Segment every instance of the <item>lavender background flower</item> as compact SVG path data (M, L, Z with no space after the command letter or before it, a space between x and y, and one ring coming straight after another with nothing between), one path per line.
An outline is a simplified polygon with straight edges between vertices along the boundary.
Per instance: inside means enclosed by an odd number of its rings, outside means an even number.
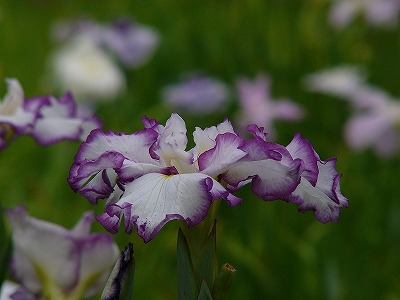
M145 26L131 21L127 19L121 19L113 22L107 26L104 27L100 39L100 44L116 56L124 66L131 68L138 68L150 60L154 53L160 42L160 38L157 32L149 26Z
M52 36L56 41L67 41L79 39L89 42L106 50L120 62L124 66L128 68L137 68L141 66L151 59L160 42L160 36L154 29L149 26L142 25L127 18L123 18L117 19L106 24L98 23L91 19L82 18L75 20L57 22L53 27Z
M365 100L369 103L374 103L374 105L368 105L365 109L355 110L345 126L345 137L348 144L352 149L359 151L371 147L379 155L383 157L392 157L400 152L400 133L399 129L400 119L400 100L391 98L382 91L380 93L370 94L363 94L366 96ZM359 103L364 99L362 95L358 99Z
M275 135L275 131L273 124L276 120L283 120L285 121L298 120L304 117L304 111L298 104L286 99L273 100L270 90L271 80L266 74L259 74L255 80L251 81L242 78L238 80L236 84L240 108L235 120L241 131L243 134L248 124L253 123L264 128L271 138Z
M227 86L223 83L216 79L199 74L189 74L181 81L174 85L167 85L162 91L162 99L174 110L181 112L186 112L194 114L207 114L212 112L225 110L228 102L229 92Z

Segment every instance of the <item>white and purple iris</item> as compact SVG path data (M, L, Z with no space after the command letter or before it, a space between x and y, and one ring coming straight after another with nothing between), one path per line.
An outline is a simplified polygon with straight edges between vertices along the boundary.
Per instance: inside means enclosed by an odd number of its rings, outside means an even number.
M37 97L28 99L24 98L24 92L19 82L15 79L7 79L8 87L8 93L0 104L0 148L5 147L11 139L21 135L31 135L41 145L47 146L65 140L81 141L85 139L91 130L102 126L101 121L89 110L75 103L72 94L68 93L59 99L52 96Z
M322 222L337 221L341 208L348 205L347 200L341 194L339 186L340 175L334 170L335 160L321 161L309 142L297 135L287 147L266 141L266 133L255 125L249 125L249 131L255 136L247 141L239 137L228 120L209 128L204 129L196 128L193 134L195 146L191 150L186 150L188 140L184 120L177 114L172 114L164 126L151 119L143 118L144 129L133 134L115 133L110 131L105 133L100 130L93 130L80 147L70 171L69 182L74 191L79 192L95 205L99 199L106 199L105 212L96 218L106 229L113 233L118 231L123 218L125 230L129 235L136 225L139 236L146 242L154 238L163 226L170 220L179 219L187 222L188 226L194 226L205 218L213 201L222 198L232 207L243 201L232 193L247 183L251 183L252 191L260 198L266 200L283 199L300 205L300 211L314 210L316 218Z
M11 299L82 299L90 297L98 293L104 286L119 254L118 248L110 235L102 233L90 233L90 227L95 219L93 212L85 212L72 231L55 224L31 217L27 214L24 207L20 206L6 211L10 222L12 231L13 249L11 264L11 275L19 285L9 285L10 289Z

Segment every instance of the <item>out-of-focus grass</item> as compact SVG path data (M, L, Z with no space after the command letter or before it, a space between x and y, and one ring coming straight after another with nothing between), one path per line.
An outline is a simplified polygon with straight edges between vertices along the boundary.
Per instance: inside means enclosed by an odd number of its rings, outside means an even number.
M366 27L360 19L343 31L337 33L328 27L326 19L328 3L321 0L241 1L95 1L40 1L4 1L0 3L0 78L15 77L21 81L27 96L53 93L43 82L47 56L54 47L49 37L50 27L54 21L86 16L105 22L120 16L132 17L157 29L161 36L161 45L151 62L136 70L128 71L128 92L112 103L100 105L99 112L108 130L131 132L140 129L140 116L145 114L164 122L171 112L161 103L160 92L163 85L177 81L182 73L198 69L223 80L233 87L237 76L254 76L262 70L273 77L273 94L278 97L287 96L307 109L307 116L302 122L277 124L279 142L287 144L297 130L311 140L323 160L333 155L338 157L337 170L342 173L342 192L350 201L350 208L343 210L338 224L319 224L310 213L298 214L295 206L281 202L267 203L255 198L247 187L238 194L244 198L244 203L233 209L221 204L218 225L218 244L220 264L226 261L237 267L237 275L231 299L400 299L400 200L398 195L399 159L381 160L370 151L352 153L342 139L343 125L350 112L347 104L333 98L307 92L301 82L302 77L310 72L344 63L365 65L370 74L370 81L396 95L400 95L398 80L400 61L399 29L388 31ZM103 205L92 206L82 197L72 192L65 180L79 144L66 142L42 149L27 136L17 140L0 154L0 202L7 208L24 202L31 215L71 227L84 210L93 209L100 213ZM146 245L134 234L127 236L122 232L115 236L121 248L130 240L135 244L136 260L135 296L139 299L176 299L176 273L175 250L178 222L169 222L153 241ZM237 106L232 102L226 115L217 114L204 117L184 116L189 129L214 125L233 114ZM1 83L0 94L5 95L5 85ZM96 223L95 230L105 231Z

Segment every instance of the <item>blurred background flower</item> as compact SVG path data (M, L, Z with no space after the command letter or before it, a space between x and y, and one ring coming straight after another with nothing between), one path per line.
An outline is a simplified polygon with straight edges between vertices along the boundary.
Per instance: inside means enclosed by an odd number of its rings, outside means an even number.
M304 117L304 112L300 107L300 106L290 100L282 99L272 100L271 89L271 80L266 74L260 74L252 81L242 78L237 80L236 84L239 103L239 111L235 120L243 135L247 126L253 123L264 128L264 130L272 140L275 134L275 130L272 124L277 120L288 121L299 120Z
M125 75L108 54L94 43L88 40L79 38L71 41L66 45L54 53L50 61L52 67L53 79L59 91L64 92L71 91L79 101L93 102L101 100L106 101L110 101L116 98L124 90L126 83Z
M52 31L52 36L55 41L66 41L78 38L89 41L103 48L113 56L124 66L128 68L138 68L148 61L152 56L160 43L160 38L157 32L149 26L142 25L127 18L119 18L112 21L107 24L102 24L87 18L66 21L60 21L54 24Z
M333 26L339 29L345 27L356 18L362 15L365 21L374 26L380 26L393 27L397 25L400 6L400 1L396 0L334 0L330 12L329 20Z
M229 98L229 91L227 86L218 80L211 77L208 77L199 73L193 73L185 76L183 80L173 85L167 85L162 91L162 97L172 110L180 112L187 112L193 114L208 114L217 111L226 111Z
M14 292L31 294L34 298L45 299L79 299L91 297L103 289L105 284L118 256L119 251L111 236L101 233L90 233L90 227L94 220L93 212L85 212L72 230L68 230L58 225L31 217L27 213L24 207L20 206L7 211L12 230L13 250L11 265L11 272L16 282L20 284L22 290Z

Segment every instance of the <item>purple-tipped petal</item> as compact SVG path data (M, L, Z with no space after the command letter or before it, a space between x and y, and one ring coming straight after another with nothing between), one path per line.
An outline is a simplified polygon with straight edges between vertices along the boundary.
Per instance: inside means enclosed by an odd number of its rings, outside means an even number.
M297 133L289 144L286 148L294 159L299 158L304 162L303 170L301 176L306 178L314 187L316 183L318 176L318 170L317 161L319 160L319 156L315 151L312 145L299 134Z
M248 154L239 148L243 146L244 142L243 140L234 134L230 133L225 133L217 136L215 142L216 143L215 147L203 153L199 157L198 162L199 170L203 173L213 177L223 173L233 164Z
M116 177L115 169L121 167L125 158L120 153L110 152L106 152L99 157L96 161L87 161L83 162L79 165L75 164L71 167L70 174L68 181L71 187L75 192L79 192L87 198L92 203L97 203L97 199L102 199L108 197L112 192Z
M344 207L348 207L348 200L341 194L339 182L341 175L336 172L335 167L336 159L331 158L324 162L318 162L319 173L318 180L315 186L312 186L310 182L304 178L302 178L301 182L294 192L290 196L286 197L286 200L291 202L300 204L299 211L304 212L309 210L313 210L315 216L320 222L325 223L332 221L337 222L339 217L340 210Z
M249 154L232 167L223 175L223 179L232 187L241 187L243 182L249 182L249 178L252 183L252 190L257 196L263 199L276 199L284 197L290 194L296 188L300 181L300 175L302 170L303 164L300 159L293 159L285 147L272 143L268 143L257 139L247 140L242 150Z
M120 153L125 157L136 162L152 162L152 158L151 158L148 150L155 141L158 135L153 129L147 129L128 135L122 133L118 134L110 131L104 133L99 129L95 129L89 135L86 141L82 143L75 158L75 162L78 164L85 160L96 160L101 155L106 152L110 152L111 151Z

